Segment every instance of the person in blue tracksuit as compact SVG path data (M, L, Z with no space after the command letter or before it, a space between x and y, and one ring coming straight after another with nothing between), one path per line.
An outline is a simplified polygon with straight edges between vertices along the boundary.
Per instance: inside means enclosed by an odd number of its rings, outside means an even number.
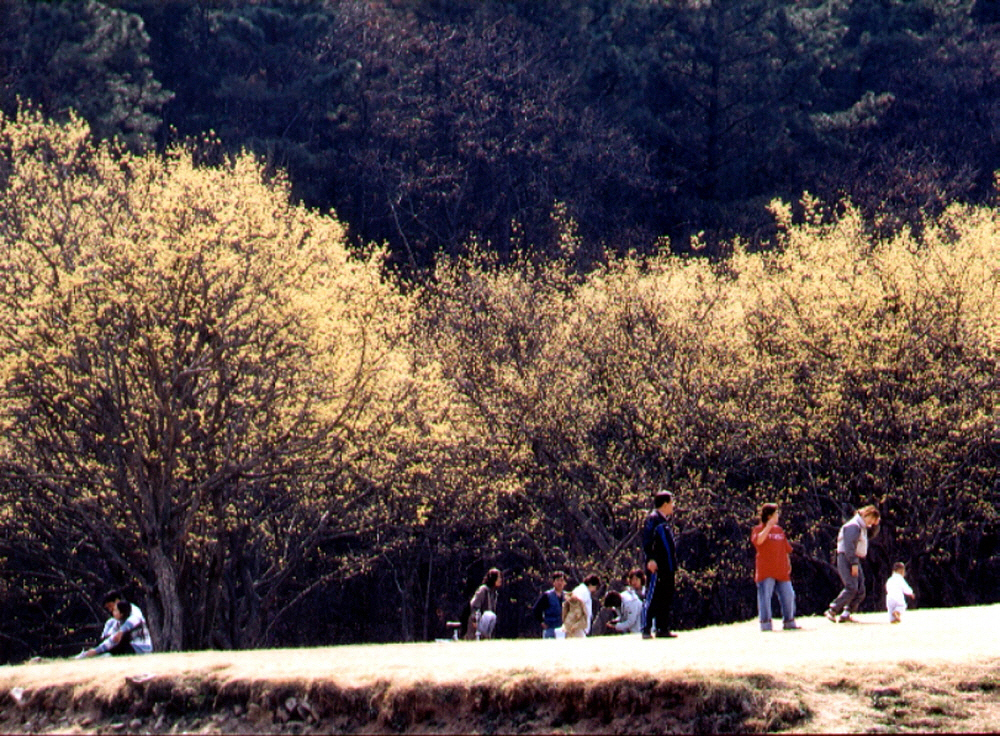
M676 638L672 630L672 609L675 590L675 574L677 567L676 548L670 521L674 511L673 495L667 491L660 491L654 496L653 503L654 507L647 517L642 532L643 551L649 576L644 606L642 635L644 639L652 638L654 622L657 638Z

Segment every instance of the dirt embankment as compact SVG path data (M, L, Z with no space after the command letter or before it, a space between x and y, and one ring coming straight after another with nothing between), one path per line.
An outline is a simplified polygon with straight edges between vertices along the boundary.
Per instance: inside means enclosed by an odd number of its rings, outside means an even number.
M1000 605L979 608L908 612L903 624L891 626L873 613L857 624L834 625L821 619L802 619L804 631L761 633L753 622L682 633L678 640L644 641L637 637L605 637L576 641L529 640L357 646L291 650L180 653L85 661L53 661L0 668L0 731L13 733L68 732L133 733L498 733L829 732L994 732L1000 722Z
M348 689L331 683L257 682L222 682L192 678L158 678L124 687L109 699L94 693L78 693L70 686L54 685L31 692L16 706L9 693L4 698L0 731L31 733L62 731L116 733L200 732L205 733L534 733L543 732L628 733L774 731L799 725L811 715L799 698L790 697L763 678L722 682L617 678L609 681L554 682L524 676L505 682L456 685L432 683L395 686L388 682Z

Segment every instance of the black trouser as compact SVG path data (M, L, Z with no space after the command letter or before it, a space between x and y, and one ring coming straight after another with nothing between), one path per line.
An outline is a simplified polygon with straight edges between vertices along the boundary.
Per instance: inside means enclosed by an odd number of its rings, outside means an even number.
M123 634L119 643L109 650L109 653L116 656L119 655L129 655L134 654L134 650L131 644L131 632L127 632Z
M672 608L675 590L674 571L660 571L654 572L650 577L644 609L643 634L650 634L652 630L652 625L655 618L657 633L661 635L670 633L672 628Z

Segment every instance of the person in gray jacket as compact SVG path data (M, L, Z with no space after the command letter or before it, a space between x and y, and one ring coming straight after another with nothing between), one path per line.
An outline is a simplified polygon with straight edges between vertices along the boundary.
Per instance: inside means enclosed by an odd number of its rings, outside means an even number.
M873 532L880 522L880 512L873 506L869 505L859 510L854 517L842 526L838 535L837 546L837 568L844 587L825 612L825 617L834 622L851 621L851 614L856 612L867 595L860 561L866 557L868 548L869 532Z

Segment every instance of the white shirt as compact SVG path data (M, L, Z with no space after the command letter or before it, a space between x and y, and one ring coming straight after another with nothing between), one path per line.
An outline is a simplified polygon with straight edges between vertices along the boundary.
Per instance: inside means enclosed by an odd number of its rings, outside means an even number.
M885 585L887 599L899 602L905 602L905 595L913 596L913 591L903 576L898 573L893 573Z
M587 616L587 632L589 633L593 617L593 599L590 590L586 584L581 582L572 592L571 596L576 597L584 603Z
M122 624L120 628L123 631L131 631L131 636L130 643L134 651L140 654L153 652L153 644L150 631L140 608L136 605L132 603L130 616Z
M100 638L102 640L106 639L118 631L120 627L120 622L116 619L112 617L106 621Z

